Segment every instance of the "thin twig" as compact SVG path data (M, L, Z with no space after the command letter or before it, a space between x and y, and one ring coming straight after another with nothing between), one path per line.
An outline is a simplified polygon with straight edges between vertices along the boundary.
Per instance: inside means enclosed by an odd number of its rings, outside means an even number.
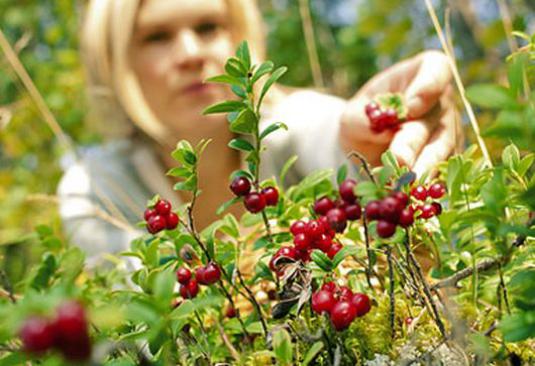
M257 301L254 295L250 289L246 285L244 280L239 269L237 267L236 270L237 276L240 282L245 289L248 295L249 300L252 302L257 311L263 330L265 336L267 337L268 333L268 330L267 325L264 318L260 304Z
M366 277L368 285L370 288L370 290L373 290L373 286L371 282L372 265L371 261L372 261L371 257L372 255L369 238L369 234L367 222L365 212L362 216L362 222L364 229L365 237L365 241L367 256L367 264L365 274L366 272Z
M390 313L391 340L395 338L395 306L394 287L395 283L394 282L394 276L392 260L392 249L389 245L386 250L387 260L388 264L389 280L390 281L389 286Z
M354 157L358 158L361 162L363 166L363 167L371 181L375 184L377 184L377 182L371 171L369 164L365 157L360 153L356 151L352 150L347 156L348 159L352 157Z
M3 269L0 269L0 281L7 292L8 296L12 303L16 303L17 301L14 294L13 289L13 287L6 273Z
M232 344L228 338L228 337L219 321L218 323L217 321L217 325L219 332L220 336L223 341L223 342L227 348L234 359L239 363L240 361L240 354Z
M322 74L317 50L316 45L314 33L314 29L311 17L309 4L309 0L299 0L299 8L301 17L301 21L309 60L314 81L315 86L320 88L324 88L324 82Z

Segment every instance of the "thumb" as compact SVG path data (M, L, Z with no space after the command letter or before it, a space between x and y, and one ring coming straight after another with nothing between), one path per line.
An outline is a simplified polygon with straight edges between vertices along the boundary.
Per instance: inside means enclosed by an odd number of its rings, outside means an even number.
M409 118L412 119L420 118L432 109L439 100L441 96L448 86L452 76L447 57L445 54L439 51L427 51L418 56L422 58L418 66L419 68L415 76L405 91L405 95L408 111Z

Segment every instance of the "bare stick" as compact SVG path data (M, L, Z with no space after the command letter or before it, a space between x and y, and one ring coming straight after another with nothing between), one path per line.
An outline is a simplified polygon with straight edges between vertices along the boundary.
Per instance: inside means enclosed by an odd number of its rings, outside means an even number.
M227 334L225 333L223 328L219 321L217 323L219 333L223 342L227 348L234 359L238 362L240 361L240 354L232 344L228 338Z
M356 151L352 150L347 156L347 158L355 157L360 160L363 166L363 167L371 181L375 184L377 184L377 182L375 178L371 172L371 169L368 162L364 156L360 153Z
M388 264L389 278L390 283L389 286L390 311L390 316L391 338L394 339L395 337L395 311L394 282L394 276L392 260L392 248L388 245L386 252Z

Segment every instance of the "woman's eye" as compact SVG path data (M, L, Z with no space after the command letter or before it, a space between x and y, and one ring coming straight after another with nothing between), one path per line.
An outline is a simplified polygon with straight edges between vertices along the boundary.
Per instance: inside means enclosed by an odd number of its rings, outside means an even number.
M146 43L153 43L166 41L170 39L171 39L171 35L169 32L165 31L157 31L147 35L143 38L143 42Z
M213 33L219 28L219 24L218 24L214 22L207 22L199 24L195 27L195 30L198 34L203 35L209 35Z

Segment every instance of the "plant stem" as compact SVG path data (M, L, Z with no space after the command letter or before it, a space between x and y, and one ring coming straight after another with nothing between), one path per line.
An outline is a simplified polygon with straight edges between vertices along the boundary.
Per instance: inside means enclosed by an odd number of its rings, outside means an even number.
M364 229L365 237L365 241L367 256L367 265L365 273L366 273L366 277L368 285L371 291L373 288L371 281L372 266L371 259L372 252L371 251L369 236L369 232L365 212L362 216L362 222Z
M263 330L265 336L267 337L268 331L267 325L263 316L261 307L254 296L254 295L251 290L247 287L239 269L237 268L236 270L238 278L240 282L245 289L248 295L248 297L253 304L257 311Z
M395 306L394 287L395 283L394 282L394 276L392 258L392 249L389 245L386 250L387 260L388 264L389 278L389 289L390 311L390 319L391 335L391 339L395 339Z
M12 303L16 303L17 301L14 295L13 288L11 283L6 273L3 269L0 269L0 281L5 289L8 295L8 296Z
M371 181L375 184L377 184L377 182L375 178L371 172L371 169L366 159L362 154L358 152L353 150L347 156L347 158L355 157L358 158L361 162L364 169Z

